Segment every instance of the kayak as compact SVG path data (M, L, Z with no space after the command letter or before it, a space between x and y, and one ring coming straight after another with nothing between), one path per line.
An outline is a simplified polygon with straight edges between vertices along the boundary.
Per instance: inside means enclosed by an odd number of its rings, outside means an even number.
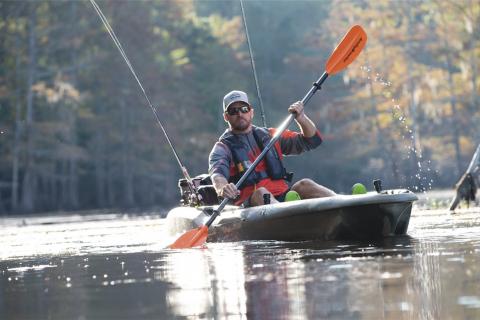
M403 189L395 189L356 195L338 195L331 197L291 201L246 208L235 206L226 206L209 229L207 242L224 242L252 240L302 241L311 240L366 240L406 234L410 218L413 202L419 199L414 193ZM179 206L169 211L166 220L166 226L170 236L175 236L205 224L217 206Z

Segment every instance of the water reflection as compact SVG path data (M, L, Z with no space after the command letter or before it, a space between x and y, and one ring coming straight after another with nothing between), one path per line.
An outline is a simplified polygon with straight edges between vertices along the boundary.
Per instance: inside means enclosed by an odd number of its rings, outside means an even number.
M232 248L232 250L184 250L168 255L163 259L155 261L162 265L156 275L160 280L168 282L170 285L167 297L168 304L174 314L181 316L210 317L216 315L221 317L240 316L246 315L246 295L244 287L245 279L243 271L243 251L239 248Z
M330 318L355 319L362 316L369 318L383 316L384 301L381 283L402 277L400 272L382 272L380 263L374 260L376 255L388 255L389 250L403 256L411 255L411 249L398 248L398 239L391 248L385 247L381 249L373 244L349 245L334 243L263 243L236 245L229 244L212 246L209 250L192 250L187 254L183 250L156 262L163 265L162 280L169 282L168 302L174 314L185 316L225 317L263 319L285 319ZM365 259L373 260L365 264ZM405 246L405 238L401 243Z
M263 241L251 242L210 244L204 249L180 250L158 250L149 234L136 237L130 246L125 238L120 248L114 239L125 232L113 228L113 235L108 235L109 224L103 221L95 233L107 235L103 238L103 249L112 253L88 252L85 246L81 255L34 255L20 244L22 254L30 258L12 258L0 260L0 319L173 319L328 319L480 319L480 229L475 222L478 216L472 213L453 217L432 213L412 218L411 237L388 238L374 242L312 242L286 243ZM72 232L56 248L66 248L68 244L87 239L83 235L76 240ZM41 252L50 252L42 245L48 241L42 241ZM141 223L135 219L135 228L141 229ZM80 225L68 225L73 230L79 230ZM144 222L152 233L151 221ZM46 237L41 231L36 231L40 238ZM63 239L55 232L55 240ZM22 230L33 230L24 226Z
M258 319L321 319L325 318L352 319L440 319L447 314L454 318L474 318L480 315L478 292L479 279L474 279L469 286L467 279L475 274L472 270L464 276L456 269L461 266L461 259L451 257L438 242L427 243L406 237L384 239L375 243L292 243L246 243L240 246L228 245L214 245L209 249L196 252L196 258L185 262L172 256L167 261L165 277L172 285L168 293L170 306L176 315L188 316L224 317ZM189 269L194 259L199 267L194 270ZM186 277L183 271L186 264L190 274ZM452 300L452 292L444 288L453 289L457 298ZM189 281L190 277L203 280ZM470 267L477 269L476 264ZM462 290L455 291L460 286Z

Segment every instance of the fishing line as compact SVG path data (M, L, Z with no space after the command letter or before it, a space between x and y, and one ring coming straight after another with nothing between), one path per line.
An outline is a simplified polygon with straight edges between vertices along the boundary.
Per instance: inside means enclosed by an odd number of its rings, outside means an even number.
M169 137L165 128L158 115L156 108L152 104L145 90L124 50L113 29L109 23L107 19L100 8L94 0L90 0L90 2L94 8L104 25L123 58L138 84L146 100L154 115L157 122L164 134L168 143L169 144L185 178L188 180L190 186L195 190L195 186L194 186L186 168L183 164L178 155L172 142Z
M258 97L261 111L262 122L263 122L264 127L267 127L265 114L263 104L262 98L260 92L259 84L254 60L253 55L253 51L252 51L250 39L247 25L245 12L243 4L243 0L240 0L241 9L242 13L242 18L246 36L248 47L249 48L250 60L254 76L255 83Z

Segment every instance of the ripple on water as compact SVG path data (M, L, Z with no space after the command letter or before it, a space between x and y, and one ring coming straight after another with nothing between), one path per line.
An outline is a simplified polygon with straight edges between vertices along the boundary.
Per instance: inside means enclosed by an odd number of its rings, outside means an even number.
M163 220L137 218L105 220L62 222L41 225L28 222L25 226L4 225L10 232L0 233L0 257L7 258L0 261L1 280L7 293L3 302L4 310L18 310L18 299L25 301L42 296L41 310L37 304L23 304L24 313L17 318L34 318L40 313L48 311L58 318L96 318L106 314L113 318L220 318L229 317L246 318L247 313L253 317L262 318L266 312L273 318L303 319L308 318L414 318L419 315L434 319L455 318L480 318L478 288L480 284L480 245L479 212L468 211L452 216L443 211L421 210L416 208L410 223L409 236L388 238L372 242L302 242L252 241L208 244L204 249L178 250L165 250L161 244L169 240L162 237ZM62 309L65 314L56 314L59 305L70 307ZM75 295L75 302L68 300ZM34 244L29 237L33 234Z
M458 298L457 302L458 304L466 306L468 308L480 308L480 297L478 296L462 296Z

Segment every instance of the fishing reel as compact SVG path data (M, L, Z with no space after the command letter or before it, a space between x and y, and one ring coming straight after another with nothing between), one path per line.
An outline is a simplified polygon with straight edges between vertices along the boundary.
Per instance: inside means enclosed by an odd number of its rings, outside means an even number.
M182 205L189 206L198 206L200 201L201 201L194 185L190 183L187 179L179 179L178 184L180 191L181 198L180 202Z
M180 191L181 199L180 201L181 205L194 207L199 206L204 206L215 205L219 203L217 195L212 183L210 176L205 174L203 174L193 178L190 183L187 179L178 179L178 186Z

